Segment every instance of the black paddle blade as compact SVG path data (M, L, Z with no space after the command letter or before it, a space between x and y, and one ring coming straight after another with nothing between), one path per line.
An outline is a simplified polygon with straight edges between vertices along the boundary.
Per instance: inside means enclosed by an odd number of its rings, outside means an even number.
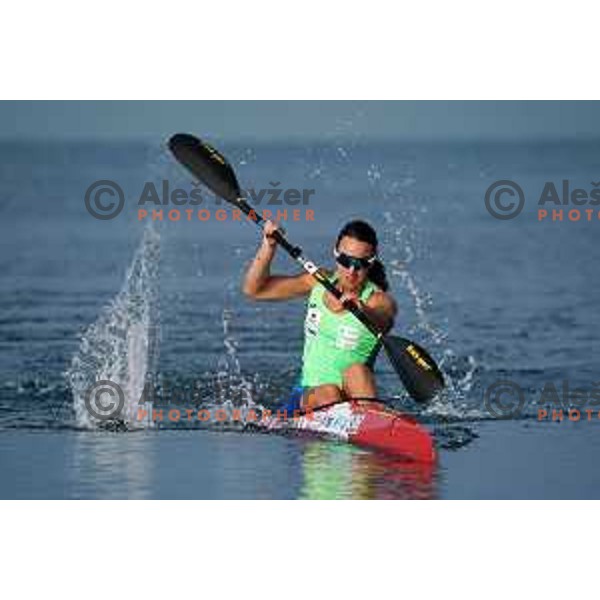
M241 190L234 172L231 166L223 155L206 143L192 135L179 133L172 136L168 141L169 148L177 160L214 193L227 201L234 202L241 196Z
M383 340L383 345L391 363L401 379L409 395L417 402L423 403L432 399L445 386L443 375L432 358L425 350L415 343L405 339L393 336L385 336Z

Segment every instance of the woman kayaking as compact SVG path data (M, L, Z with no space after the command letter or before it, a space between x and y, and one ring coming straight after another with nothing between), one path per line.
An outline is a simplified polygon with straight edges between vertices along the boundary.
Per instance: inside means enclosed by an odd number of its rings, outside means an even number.
M367 222L356 220L346 224L339 233L333 251L336 262L336 270L328 273L330 281L344 294L339 301L308 273L293 276L271 275L270 266L278 246L272 235L279 228L276 223L267 220L263 232L263 241L245 276L243 292L254 300L283 300L308 296L301 384L295 387L285 408L289 414L295 410L317 407L354 398L377 398L377 392L372 368L379 346L376 337L343 306L348 302L356 303L380 330L386 332L392 327L397 310L395 300L387 293L388 285L384 268L377 254L378 242L375 230Z

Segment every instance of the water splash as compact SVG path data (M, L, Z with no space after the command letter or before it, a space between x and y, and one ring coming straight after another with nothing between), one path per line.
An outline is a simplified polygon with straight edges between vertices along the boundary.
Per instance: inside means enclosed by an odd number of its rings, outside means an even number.
M101 313L96 321L83 332L79 347L65 375L72 392L76 422L78 427L93 428L121 423L128 428L151 427L152 406L147 403L142 406L148 415L145 420L138 418L138 408L146 382L156 374L158 363L159 321L159 274L160 234L150 226L145 231L140 245L128 270L122 290ZM97 381L106 380L119 385L124 394L124 405L120 413L103 420L93 415L86 405L86 393Z
M240 361L237 352L239 343L231 329L233 317L233 310L225 308L222 312L223 340L225 354L219 360L216 376L216 388L217 392L215 401L225 407L241 406L254 404L252 392L252 383L243 375Z
M370 180L370 184L377 187L376 192L386 200L392 200L394 208L384 212L385 228L385 247L391 249L392 256L386 261L390 278L395 278L410 298L415 317L414 323L407 329L407 334L423 344L437 359L446 380L447 387L436 399L423 410L422 416L443 421L460 420L476 420L482 417L482 412L468 405L468 397L474 385L474 377L478 366L473 356L460 356L450 347L447 332L432 320L432 310L433 300L430 294L423 290L415 273L414 261L419 253L419 214L411 195L400 191L396 181L390 187L385 180ZM398 203L402 208L401 225L396 225L396 214ZM408 178L413 178L409 170L406 174Z

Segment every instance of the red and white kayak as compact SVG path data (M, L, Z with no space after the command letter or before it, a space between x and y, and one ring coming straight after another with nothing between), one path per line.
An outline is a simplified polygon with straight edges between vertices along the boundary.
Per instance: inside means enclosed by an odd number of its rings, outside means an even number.
M414 461L432 463L436 458L435 446L431 434L412 417L390 409L381 403L374 401L346 401L314 410L296 418L285 419L275 416L270 417L264 424L268 430L281 432L290 431L305 432L325 437L346 441L350 443Z

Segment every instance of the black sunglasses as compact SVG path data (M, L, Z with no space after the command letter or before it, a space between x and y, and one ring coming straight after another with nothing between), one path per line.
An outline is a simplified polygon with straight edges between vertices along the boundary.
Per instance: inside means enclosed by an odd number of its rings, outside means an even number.
M376 259L376 255L366 258L361 258L352 256L334 249L334 255L337 263L343 267L348 269L361 270L366 270L373 264Z

